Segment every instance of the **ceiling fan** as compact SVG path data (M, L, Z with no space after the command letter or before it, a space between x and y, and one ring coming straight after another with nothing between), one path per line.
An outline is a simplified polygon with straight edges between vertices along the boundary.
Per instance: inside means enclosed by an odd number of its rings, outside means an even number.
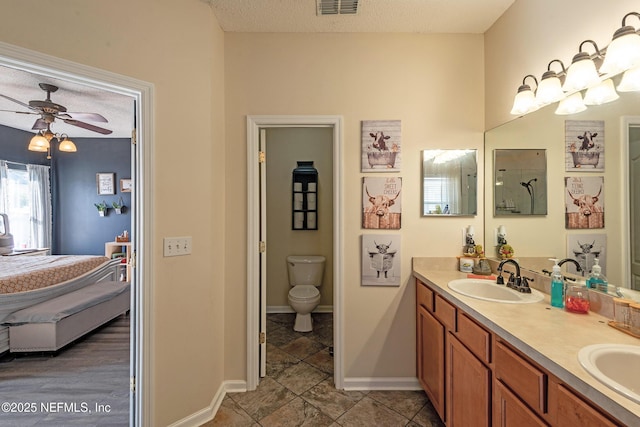
M0 110L4 112L13 112L19 114L31 114L40 115L33 125L32 130L42 131L49 130L51 122L52 124L57 118L65 123L105 135L111 134L113 131L79 120L79 119L97 122L107 123L108 119L97 113L75 112L68 112L66 107L52 102L49 95L59 90L57 86L45 83L39 83L39 87L47 94L45 100L30 100L28 104L5 95L0 94L1 97L18 104L29 109L29 111Z

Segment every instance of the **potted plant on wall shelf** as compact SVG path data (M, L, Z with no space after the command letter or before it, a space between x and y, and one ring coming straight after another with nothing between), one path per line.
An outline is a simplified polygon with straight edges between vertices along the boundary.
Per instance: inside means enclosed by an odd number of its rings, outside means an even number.
M107 211L108 207L105 201L100 202L102 203L94 203L97 209L99 214L101 217L105 216Z
M112 205L114 209L116 214L122 214L122 210L125 206L122 198L121 196L117 202L113 202Z

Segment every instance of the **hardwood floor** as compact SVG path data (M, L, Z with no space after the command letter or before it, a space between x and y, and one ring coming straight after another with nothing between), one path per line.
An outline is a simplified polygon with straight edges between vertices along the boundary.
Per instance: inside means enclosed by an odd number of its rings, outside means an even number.
M47 354L33 354L0 359L0 425L20 427L37 426L127 426L129 418L129 337L130 317L123 315L67 347L54 356Z

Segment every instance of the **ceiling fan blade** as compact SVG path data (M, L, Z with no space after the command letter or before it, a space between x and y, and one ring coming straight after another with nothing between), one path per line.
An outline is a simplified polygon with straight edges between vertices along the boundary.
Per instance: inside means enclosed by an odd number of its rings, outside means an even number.
M32 128L32 130L43 130L48 128L48 125L46 121L40 118L36 120Z
M2 97L13 102L23 106L27 108L32 110L33 109L30 105L15 99L5 95L0 94L0 97Z
M97 122L107 123L108 121L105 117L97 113L75 112L66 112L57 116L62 119L88 120L92 121Z
M91 124L76 120L72 119L62 119L65 123L82 128L96 132L102 134L107 135L112 133L112 131L107 129L96 126Z
M7 112L19 114L40 114L40 113L28 111L22 111L8 110L0 109L0 112Z

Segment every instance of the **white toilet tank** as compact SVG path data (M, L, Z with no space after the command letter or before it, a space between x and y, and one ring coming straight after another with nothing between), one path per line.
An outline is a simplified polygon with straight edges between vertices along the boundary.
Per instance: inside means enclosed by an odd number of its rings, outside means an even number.
M323 277L325 262L326 260L324 256L309 255L305 256L297 256L291 255L286 257L287 262L289 282L290 286L305 285L321 286Z

